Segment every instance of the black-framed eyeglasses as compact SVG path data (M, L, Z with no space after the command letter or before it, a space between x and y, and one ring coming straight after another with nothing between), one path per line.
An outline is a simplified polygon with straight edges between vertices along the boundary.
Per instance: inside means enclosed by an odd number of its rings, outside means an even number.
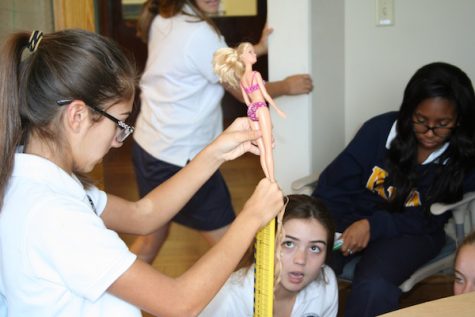
M127 137L133 133L135 128L118 119L106 112L97 107L92 105L87 104L85 104L96 112L116 123L119 128L120 128L120 132L116 137L116 141L120 143L123 143ZM60 106L62 106L70 104L73 100L74 99L62 99L55 102Z
M457 127L455 126L450 127L442 126L436 126L430 127L430 126L426 124L421 122L413 121L414 132L420 134L424 134L428 132L429 130L433 132L437 137L442 137L440 138L446 137L451 134L452 130L453 130Z

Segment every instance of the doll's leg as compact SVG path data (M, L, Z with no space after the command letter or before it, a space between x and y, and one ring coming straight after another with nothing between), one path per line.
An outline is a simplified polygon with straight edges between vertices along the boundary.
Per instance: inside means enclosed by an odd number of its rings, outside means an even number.
M264 139L262 137L256 140L256 142L258 147L260 151L260 160L261 166L266 177L267 178L271 179L268 170L267 164L265 147L264 143ZM262 128L261 127L258 121L252 121L252 129L255 130L259 130Z
M267 107L260 107L257 111L257 115L259 124L262 132L262 137L264 145L265 151L265 159L269 177L273 181L275 181L274 172L274 166L272 146L272 125L269 111Z

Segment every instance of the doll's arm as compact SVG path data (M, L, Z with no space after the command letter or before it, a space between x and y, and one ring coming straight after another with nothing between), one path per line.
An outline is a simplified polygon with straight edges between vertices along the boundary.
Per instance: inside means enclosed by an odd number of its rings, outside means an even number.
M260 90L266 101L275 109L279 116L283 117L281 118L286 118L286 114L278 107L272 98L268 93L264 85L264 83L261 76L259 72L257 72L255 77L260 88Z

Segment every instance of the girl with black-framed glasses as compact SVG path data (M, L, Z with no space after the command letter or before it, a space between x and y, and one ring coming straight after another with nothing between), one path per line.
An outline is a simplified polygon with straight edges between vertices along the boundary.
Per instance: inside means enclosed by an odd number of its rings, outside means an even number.
M248 152L259 153L252 142L261 136L260 132L252 131L246 118L238 119L164 185L159 186L136 203L105 193L87 181L86 176L111 148L120 147L133 128L124 124L131 111L135 92L135 70L115 43L97 34L79 30L66 30L45 35L36 31L31 34L22 32L10 35L2 48L0 59L0 163L2 167L0 171L0 307L6 307L9 316L141 316L140 309L161 316L195 316L211 299L232 272L259 229L278 213L283 205L283 196L277 184L265 179L260 182L255 191L222 239L187 272L176 278L166 276L132 254L117 233L148 234L169 221L204 182L225 162Z
M475 95L471 80L459 67L443 62L435 62L420 67L413 75L406 86L399 110L378 115L366 121L345 149L322 171L313 195L323 200L328 207L336 223L337 231L342 233L343 244L340 251L333 252L330 266L340 275L344 266L356 257L360 258L353 275L351 292L347 298L343 316L365 317L380 315L398 308L401 294L399 286L419 268L434 258L445 244L444 225L449 218L448 214L437 216L430 214L429 208L432 203L439 202L450 203L461 199L464 193L475 191Z

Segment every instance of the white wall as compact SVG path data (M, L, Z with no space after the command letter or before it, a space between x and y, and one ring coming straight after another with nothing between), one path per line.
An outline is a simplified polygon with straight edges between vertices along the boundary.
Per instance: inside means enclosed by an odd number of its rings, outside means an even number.
M321 171L341 150L344 146L345 118L344 108L345 98L345 83L344 78L345 72L344 57L345 50L344 17L344 2L339 0L335 1L321 0L311 0L311 5L312 75L314 82L314 95L312 107L312 140L311 171Z
M475 0L394 0L395 25L391 26L376 26L376 0L269 0L268 5L268 22L275 30L269 42L269 76L272 81L293 73L310 72L314 78L315 92L308 96L278 98L278 103L289 115L285 121L273 115L274 132L276 138L275 159L277 180L285 192L290 192L290 184L294 179L325 167L351 139L363 122L372 116L386 111L398 109L406 82L419 67L432 61L445 61L460 66L475 82Z
M269 80L273 81L297 73L311 73L310 11L310 0L293 1L283 0L270 0L268 4L268 24L275 29L269 40ZM312 130L311 132L312 95L303 95L294 97L280 97L275 101L287 115L286 119L279 118L272 109L271 112L274 129L275 148L274 152L275 174L277 181L286 193L290 193L290 184L297 174L303 176L311 173ZM299 12L299 14L289 14L289 12Z
M362 123L369 117L382 112L399 108L404 88L410 77L420 66L435 61L443 61L455 64L464 70L473 81L475 81L475 0L394 0L395 25L380 27L375 24L375 0L346 0L345 5L345 79L345 141L348 142Z
M293 74L306 73L312 74L315 89L311 94L307 95L277 98L278 103L289 116L284 120L273 114L274 134L276 142L274 159L276 168L276 178L285 193L291 193L290 183L297 178L305 176L316 170L320 170L340 151L344 144L344 6L342 1L314 0L300 0L296 1L280 0L268 1L268 23L275 29L269 43L269 80L277 80Z

